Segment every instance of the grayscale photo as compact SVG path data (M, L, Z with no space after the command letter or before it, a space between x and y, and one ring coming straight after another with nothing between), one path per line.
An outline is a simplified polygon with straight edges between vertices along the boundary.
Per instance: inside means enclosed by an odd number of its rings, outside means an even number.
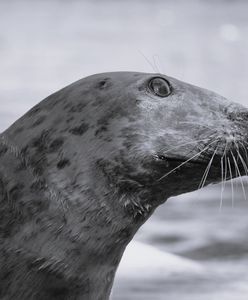
M248 300L248 294L248 92L246 87L248 78L248 2L244 0L69 0L0 0L0 300Z

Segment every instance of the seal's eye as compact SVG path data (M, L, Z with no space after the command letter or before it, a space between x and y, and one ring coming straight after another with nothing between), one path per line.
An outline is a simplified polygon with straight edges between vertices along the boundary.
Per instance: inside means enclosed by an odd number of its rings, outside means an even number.
M162 97L166 97L170 95L172 90L170 83L166 80L162 78L158 77L154 77L156 78L151 79L149 83L149 87L152 92L156 95Z

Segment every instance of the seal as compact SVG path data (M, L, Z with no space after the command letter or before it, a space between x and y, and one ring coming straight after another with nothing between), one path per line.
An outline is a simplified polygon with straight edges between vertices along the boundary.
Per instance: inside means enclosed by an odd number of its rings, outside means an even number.
M170 197L194 190L204 185L224 181L247 173L247 149L248 109L232 102L212 92L161 74L147 74L135 72L115 72L94 75L80 80L51 95L34 107L0 135L0 289L0 299L40 300L69 299L105 300L109 298L116 270L126 246L139 228L151 215L156 208Z

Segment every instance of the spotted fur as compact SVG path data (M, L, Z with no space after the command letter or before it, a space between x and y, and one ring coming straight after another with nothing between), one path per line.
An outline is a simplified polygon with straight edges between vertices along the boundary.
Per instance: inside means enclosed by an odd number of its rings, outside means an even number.
M207 163L215 150L216 157L206 183L220 181L220 170L217 166L226 144L231 151L233 146L229 136L235 136L237 142L247 141L247 109L213 93L160 74L147 74L132 72L116 72L91 76L80 80L51 95L38 104L0 135L0 299L11 300L56 300L108 300L116 269L126 246L140 226L150 217L156 207L165 201L168 197L197 189ZM159 77L169 81L173 89L169 97L160 97L152 92L148 84L153 77ZM194 155L207 145L202 142L196 142L207 138L209 144L214 139L218 140L218 149L211 146L198 160L198 164L186 164L178 170L178 159L187 158ZM181 142L188 144L180 147Z

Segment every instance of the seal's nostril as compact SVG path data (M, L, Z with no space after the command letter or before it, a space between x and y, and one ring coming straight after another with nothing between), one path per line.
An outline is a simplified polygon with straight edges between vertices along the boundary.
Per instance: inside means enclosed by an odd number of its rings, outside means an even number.
M246 120L247 122L248 118L248 111L244 111L242 112L238 115L240 120Z
M246 111L233 112L229 112L228 115L228 119L232 121L248 121L248 111L244 110Z

